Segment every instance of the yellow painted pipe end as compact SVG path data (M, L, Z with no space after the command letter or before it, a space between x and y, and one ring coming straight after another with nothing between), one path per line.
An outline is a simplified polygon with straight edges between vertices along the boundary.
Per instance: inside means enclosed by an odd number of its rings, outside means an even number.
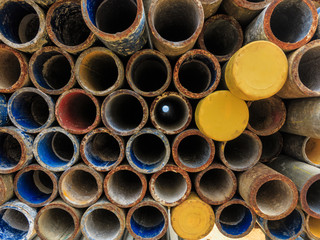
M215 216L214 218L214 213L210 205L204 202L193 192L185 201L173 209L171 215L171 220L172 226L175 232L182 238L188 240L195 240L200 239L208 235L212 230L214 226Z
M311 235L312 238L320 239L320 219L317 219L313 217L309 216L308 216L309 218L307 229L308 234Z
M320 139L310 138L309 139L306 144L305 151L306 154L308 158L311 162L315 164L320 165Z
M228 89L236 96L244 100L249 100L251 101L268 98L276 94L282 87L287 79L288 71L288 62L285 53L276 45L267 41L255 41L243 47L235 53L228 63L225 72L225 79Z
M239 136L244 131L247 126L249 118L249 112L246 102L236 97L227 90L214 92L203 99L198 103L195 113L195 118L196 124L200 131L207 136L217 141L228 141L233 139Z

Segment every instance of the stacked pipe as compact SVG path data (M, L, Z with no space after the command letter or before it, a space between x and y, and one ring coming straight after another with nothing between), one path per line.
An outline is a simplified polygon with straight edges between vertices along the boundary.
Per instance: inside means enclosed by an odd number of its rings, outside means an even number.
M0 239L28 240L33 239L51 240L70 239L108 240L149 239L216 239L210 234L215 226L226 238L243 238L258 226L268 239L320 239L320 130L318 126L320 102L320 73L318 60L320 56L320 28L317 10L320 4L317 0L62 0L1 0L0 8Z

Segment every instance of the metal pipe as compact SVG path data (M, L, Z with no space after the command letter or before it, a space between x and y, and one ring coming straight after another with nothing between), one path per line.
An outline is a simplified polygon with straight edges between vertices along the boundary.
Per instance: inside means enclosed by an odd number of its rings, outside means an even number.
M171 164L167 164L164 168L153 174L149 182L149 190L153 198L160 203L165 206L171 207L176 206L180 204L190 195L192 184L190 179L188 173L177 166Z
M170 135L179 133L186 129L190 123L192 118L192 108L190 103L187 98L180 94L176 92L166 92L161 95L155 98L151 105L150 110L150 118L152 123L154 127L166 134Z
M172 145L172 153L173 159L177 166L184 170L188 172L198 172L203 170L207 168L211 164L214 159L215 153L215 146L213 140L207 137L198 130L196 129L190 129L182 132L178 135L175 138Z
M197 99L202 98L208 95L214 91L217 87L220 81L221 74L221 70L220 65L218 61L214 55L207 51L198 49L194 49L189 51L181 56L175 65L173 75L174 84L177 90L183 95L189 98Z
M85 22L91 31L111 50L121 55L128 56L141 49L147 41L146 30L146 18L142 0L130 1L132 0L82 0L81 3L82 14Z
M65 129L69 132L75 134L84 134L89 132L98 126L101 120L100 115L100 108L98 100L91 94L86 92L81 89L72 89L63 93L59 98L56 103L55 113L58 122L61 127Z
M16 50L4 44L0 44L0 77L1 75L0 92L3 93L12 93L16 91L16 90L29 84L28 68L28 64L27 59L23 54Z
M101 116L103 124L113 133L122 136L128 136L136 133L147 123L149 113L148 106L146 102L140 95L133 91L125 89L115 91L106 97L102 104L101 111Z
M44 130L38 134L34 141L33 148L34 157L38 163L43 167L51 171L55 172L59 172L64 171L69 168L77 162L79 158L79 141L76 137L65 130L59 127L53 127Z
M243 171L247 170L251 168L258 163L262 153L262 143L257 135L249 131L245 130L240 136L233 140L218 143L219 149L219 156L222 162L229 168L234 171Z
M128 211L126 219L126 227L131 235L136 239L159 239L164 236L167 230L168 224L169 219L168 218L167 209L159 203L146 197L143 201L134 206Z
M237 188L237 180L234 173L231 170L220 164L214 163L204 170L196 174L194 184L195 189L200 198L205 202L211 205L220 205L224 203L229 201L233 197L236 192Z
M223 14L219 14L212 17L205 21L202 31L199 36L198 41L200 48L208 51L212 53L216 57L219 62L223 62L229 60L235 52L239 50L242 45L243 41L243 32L241 27L239 23L233 17Z
M30 87L26 87L20 89L13 93L9 99L8 104L8 114L11 121L15 126L28 133L38 133L43 130L51 126L55 120L54 107L54 102L52 98L38 89Z
M0 238L3 239L27 240L33 239L36 234L34 227L35 227L35 218L37 213L36 209L29 206L28 205L17 200L13 200L6 203L0 206L0 227L1 229L0 234Z
M148 22L150 29L152 42L158 50L168 56L173 57L181 55L191 49L194 45L202 29L204 21L204 15L203 8L199 0L158 0L151 3L148 15Z
M86 49L92 46L96 39L95 35L92 33L85 23L82 16L81 9L80 0L69 0L67 1L59 1L53 4L49 9L46 15L46 21L47 31L50 38L53 43L60 48L71 53L75 54L81 52Z
M293 240L300 236L304 230L305 221L305 217L303 211L298 209L296 209L286 217L282 219L278 220L267 220L262 218L258 216L257 221L260 226L268 237L272 240L281 240L279 239Z
M290 51L299 48L309 42L316 31L318 20L317 10L311 0L276 0L271 2L247 28L245 34L245 44L257 40L267 40L273 42L285 51Z
M57 182L58 180L58 176L46 169L36 164L32 164L24 168L15 175L14 182L14 190L15 194L21 202L25 203L32 207L41 207L49 203L55 199L58 193L58 186Z
M248 205L244 201L240 199L235 198L231 200L218 207L215 213L215 223L220 232L225 236L229 238L241 238L247 235L251 232L255 225L256 215L252 208Z
M122 86L124 82L124 68L122 63L118 56L106 48L102 47L93 47L83 52L78 58L75 65L75 75L79 84L83 89L92 94L98 96L105 96L116 90Z
M171 213L171 223L174 230L178 236L184 239L199 239L203 238L209 234L213 228L215 219L214 213L210 205L202 201L195 193L191 193L191 194L186 200L176 207L172 208Z
M291 179L295 184L300 194L300 203L303 210L308 214L316 218L320 218L320 201L319 197L320 191L320 169L318 168L290 157L284 155L280 155L277 159L267 165L275 170Z
M88 166L100 172L104 172L109 171L117 167L122 161L124 157L125 153L125 144L123 138L112 133L105 128L99 128L93 130L83 137L80 147L80 151L82 159Z
M169 86L171 81L172 75L172 70L171 65L169 61L164 54L155 50L149 49L145 49L135 53L135 54L131 56L127 64L126 69L126 78L130 86L134 91L143 96L148 97L154 97L159 95L163 93Z
M41 6L41 7L46 8L48 7L55 2L57 1L55 0L34 0L34 2Z
M72 207L67 204L60 199L59 199L43 207L38 213L35 219L35 228L38 236L42 239L58 240L62 239L69 240L74 240L79 239L81 234L80 227L80 220L82 214L80 210Z
M293 182L287 177L279 173L267 166L261 163L259 163L247 171L240 174L238 179L239 185L239 192L242 198L252 207L256 214L265 219L270 220L279 220L289 215L297 205L298 199L298 193L297 188Z
M222 0L200 0L204 11L204 18L206 19L215 14L220 6L220 5L222 2Z
M7 99L5 95L4 94L0 94L0 127L9 124L9 120L7 108L8 108L7 101Z
M306 216L305 224L306 232L310 239L315 240L320 240L320 220L319 218L315 218L309 215Z
M13 127L0 127L0 145L1 159L0 174L6 174L13 173L21 169L30 164L33 159L32 147L33 141L33 137L27 134L21 130L17 128Z
M124 210L110 203L104 199L103 199L88 208L83 215L81 219L81 231L85 239L92 240L104 240L108 239L117 240L121 239L125 229L125 218L126 218Z
M0 177L0 205L1 205L5 203L13 197L14 197L14 190L13 179L13 175L11 174L1 174Z
M161 131L151 128L144 128L137 133L131 136L127 142L126 149L126 157L130 165L137 171L145 174L149 174L154 173L162 169L167 163L169 161L171 149L170 148L170 144L166 136Z
M2 42L11 47L24 52L34 52L44 46L48 42L48 38L46 30L45 14L41 8L33 1L29 0L5 0L0 3L0 22L2 23L0 27L0 38Z
M284 102L280 98L276 96L272 96L272 97L265 99L252 102L248 103L249 111L249 117L250 115L249 122L247 128L254 133L260 136L265 136L273 134L279 130L284 124L286 119L286 108Z
M268 136L260 136L260 139L262 143L262 152L260 160L260 162L268 162L274 160L281 152L283 148L283 138L281 133L279 132L277 132L273 134Z
M73 70L74 68L74 62L72 57L65 51L57 47L50 46L44 47L35 52L31 58L29 64L29 70L30 78L33 84L39 89L46 94L59 95L73 87L75 85L76 81Z
M103 177L102 173L98 173L93 169L83 164L77 164L64 172L61 176L59 180L59 193L62 199L67 203L73 207L80 208L85 208L97 202L102 194L103 190Z
M121 165L110 171L107 175L104 181L104 191L109 201L121 208L127 208L132 207L141 202L145 195L147 190L147 185L148 185L146 177L142 174L135 170L129 165L125 164L126 165Z

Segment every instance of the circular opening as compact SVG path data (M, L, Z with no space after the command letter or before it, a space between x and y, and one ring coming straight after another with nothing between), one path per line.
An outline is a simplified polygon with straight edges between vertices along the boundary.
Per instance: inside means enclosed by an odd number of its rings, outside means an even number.
M25 239L27 236L29 229L29 224L28 220L25 215L21 212L17 210L13 209L4 209L0 211L0 238L3 239L8 239L8 235L14 237L14 239Z
M106 90L110 88L115 84L118 79L119 72L114 58L107 53L101 52L96 51L86 55L82 60L80 66L79 71L79 75L81 83L88 89L92 91L102 91Z
M239 41L240 37L238 29L231 22L227 20L222 19L218 19L211 22L207 26L204 31L204 42L207 50L215 55L220 56L226 55L230 54L235 51Z
M80 4L72 3L71 2L62 4L53 11L51 19L50 24L55 35L59 42L65 45L70 46L74 46L79 45L86 41L90 34L90 31L83 19L81 12L81 8Z
M15 138L11 135L7 133L0 133L0 153L1 163L0 168L3 169L10 169L15 167L19 162L22 156L22 151L21 146L17 139Z
M313 163L317 165L320 165L320 139L310 138L309 138L306 143L305 148L305 154L306 154L308 159Z
M140 179L134 172L127 170L122 170L114 173L110 178L107 185L108 189L108 193L111 199L115 202L124 206L132 204L138 200L141 197L143 189L141 180Z
M199 183L199 189L200 191L204 196L205 197L211 201L218 202L222 202L224 201L233 194L234 183L232 177L225 170L221 169L211 169L204 173Z
M39 30L40 23L39 22L39 18L35 10L32 6L25 2L21 1L17 2L10 1L3 5L3 7L0 11L0 22L3 23L0 28L1 34L8 40L16 44L21 44L29 42L35 38Z
M155 55L148 54L150 55L144 55L139 57L132 65L130 73L131 75L132 81L136 88L144 92L153 92L158 90L166 83L168 75L167 67L166 66L162 59Z
M129 28L133 23L137 14L137 5L136 0L104 0L97 9L96 14L95 20L97 28L105 33L114 34L118 32L122 32Z
M180 162L184 165L189 168L198 168L202 166L207 163L210 158L211 151L210 144L202 137L198 135L191 135L182 139L178 146L177 151Z
M120 132L125 132L133 130L139 126L143 119L143 110L142 105L139 100L135 97L131 95L127 94L122 94L112 98L109 102L106 103L105 116L110 127Z
M155 194L159 197L159 199L164 201L167 203L174 203L178 201L183 198L183 197L186 193L187 189L187 184L186 180L180 173L172 172L163 172L163 173L159 175L157 179L155 180L154 189Z
M35 60L32 66L33 72L34 77L37 83L42 87L49 90L55 90L60 89L66 86L70 80L72 72L72 68L67 58L63 55L61 53L52 51L53 52L45 52L38 56Z
M259 209L262 213L271 216L278 216L286 212L291 207L293 200L293 194L292 190L288 184L280 180L272 180L263 184L258 191L256 197L256 202Z
M80 170L76 170L69 172L64 178L61 185L61 192L67 200L75 204L77 204L81 205L85 203L85 204L89 201L93 200L97 196L99 189L97 181L94 176L90 173L86 171Z
M65 210L58 208L53 208L46 210L39 216L38 221L38 229L42 236L46 238L46 239L55 240L67 239L71 238L71 237L75 230L75 224L73 219L69 212Z
M130 220L130 223L132 231L137 235L141 237L151 238L159 235L163 229L165 224L165 219L163 215L157 208L150 206L144 206L135 210Z
M163 129L167 130L168 131L176 131L182 128L188 121L188 117L189 111L187 103L180 98L175 96L169 96L159 100L159 101L156 105L154 111L155 120L158 125Z
M312 12L308 6L304 1L298 0L283 0L275 7L270 19L270 27L273 33L276 38L283 42L295 43L301 40L306 37L312 25L313 17Z
M0 80L1 78L0 85L0 89L7 89L12 87L19 79L21 73L21 69L19 60L16 55L12 52L8 50L4 49L0 49Z
M62 97L58 106L58 111L61 124L64 127L75 131L79 131L84 130L90 127L94 122L97 116L97 110L95 105L92 99L87 95L83 93L75 92L70 92Z
M310 209L316 213L319 214L320 212L320 201L319 197L320 193L320 180L317 180L311 185L307 191L306 197L307 203Z
M247 231L250 227L250 226L254 224L251 212L248 208L241 204L233 204L226 207L222 210L220 215L219 222L223 231L224 231L228 234L233 235L235 236L240 235Z
M104 209L97 209L89 213L87 220L86 222L85 220L85 231L89 237L90 236L93 239L97 240L116 239L120 233L120 222L118 218L112 211Z
M320 219L319 219L309 216L309 223L308 221L309 229L310 233L312 234L316 237L320 238Z
M201 21L201 15L197 5L194 1L188 0L176 0L173 4L166 1L158 2L154 11L154 17L153 15L154 23L154 27L161 37L169 41L173 41L175 42L187 40L189 38L194 34L198 27Z
M64 161L70 161L72 158L74 154L74 150L73 143L69 137L63 133L59 132L57 132L53 135L52 142L52 149L53 151L57 157Z
M268 136L260 136L260 139L262 143L262 152L261 159L264 160L270 160L277 156L281 151L282 149L282 145L281 141L282 137L281 137L280 133L276 133Z
M305 52L302 56L298 66L298 70L300 81L309 89L316 92L320 92L320 64L318 60L316 60L320 58L320 47L314 47Z

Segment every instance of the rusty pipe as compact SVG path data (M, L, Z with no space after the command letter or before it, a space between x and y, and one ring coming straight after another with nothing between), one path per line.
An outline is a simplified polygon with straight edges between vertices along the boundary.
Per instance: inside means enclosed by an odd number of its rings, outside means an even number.
M105 96L116 90L122 86L124 82L124 68L122 63L120 59L114 53L107 49L103 47L95 47L87 50L82 53L78 58L75 65L75 75L79 84L83 89L92 94L98 96Z
M13 175L11 174L1 174L0 177L0 205L4 204L5 203L13 197L14 197L14 192Z
M306 232L310 239L315 240L320 240L320 220L319 218L315 218L307 214L305 222L305 226Z
M208 95L214 91L217 87L220 81L221 74L221 70L220 65L218 61L214 55L207 51L198 49L194 49L189 51L181 56L176 63L174 69L173 74L173 78L174 84L176 88L180 93L186 97L194 99L199 99L204 97Z
M201 33L200 33L198 41L200 48L208 51L212 53L216 57L219 62L223 62L229 60L234 53L239 50L242 45L243 41L243 32L241 27L239 23L231 16L226 15L222 14L218 14L205 21L204 26Z
M170 144L166 136L161 131L151 128L144 128L137 133L131 136L127 142L126 149L126 157L130 165L137 171L145 174L149 174L154 173L162 169L167 163L169 161L171 149L170 148Z
M204 21L204 15L203 8L199 0L158 0L151 3L148 15L148 23L150 28L151 38L156 48L161 52L168 56L173 57L181 55L191 49L194 45L202 29Z
M196 174L194 184L195 189L200 198L205 202L211 205L220 205L228 201L233 197L236 192L237 188L237 181L235 175L231 170L220 164L214 163L204 170Z
M11 47L24 52L34 52L44 46L48 42L48 38L46 30L45 14L43 10L33 1L29 0L5 0L0 3L0 22L2 23L0 29L0 38L2 42Z
M215 14L220 6L220 5L222 2L222 0L200 0L204 11L204 18L206 19Z
M135 54L131 56L127 64L126 69L126 78L131 88L136 92L141 95L145 97L154 97L159 95L163 93L169 86L171 82L172 76L172 70L171 65L169 61L165 55L155 50L149 49L145 49L135 53Z
M272 97L248 103L249 113L249 122L247 128L254 133L260 136L265 136L270 135L276 132L284 125L286 118L286 109L285 105L279 97L273 96Z
M83 164L78 164L63 172L59 180L59 193L61 197L65 202L74 207L79 208L85 208L97 202L102 194L103 190L103 175L97 172L93 169Z
M293 182L287 177L281 174L269 167L261 163L259 163L247 171L240 174L238 179L239 185L239 192L242 198L252 207L256 214L265 219L270 220L278 220L287 216L294 210L297 205L298 199L298 193L297 188Z
M8 111L7 111L8 109L7 98L4 94L0 94L0 127L3 126L8 125L9 123Z
M68 0L66 1L58 1L51 6L48 11L46 15L46 21L47 31L50 38L53 43L60 48L71 53L75 54L81 52L86 49L92 46L96 39L95 35L92 33L85 23L82 16L81 9L80 0Z
M167 164L164 168L153 174L149 182L149 191L154 199L160 203L165 206L171 207L176 206L183 202L190 194L192 185L191 181L187 172L176 166L172 164Z
M132 207L141 202L145 195L147 190L147 184L148 186L147 180L145 176L134 169L129 165L125 164L126 165L121 165L110 171L107 175L104 181L104 191L109 201L121 208L127 208Z
M211 164L214 159L215 153L215 146L213 140L207 137L197 129L189 129L182 132L176 136L173 142L172 147L172 153L173 159L177 166L184 170L188 172L198 172L203 170L207 168Z
M134 134L138 132L146 123L149 115L148 106L145 100L140 95L133 91L125 89L115 91L106 97L102 104L101 111L102 121L108 130L115 134L122 136L126 136Z
M267 40L273 42L285 51L290 51L299 48L309 42L313 36L316 30L318 21L318 17L316 8L311 0L276 0L271 2L247 28L245 34L245 43L247 43L258 40Z
M81 89L72 89L63 93L58 99L56 103L55 112L56 117L58 122L61 127L65 129L69 132L75 134L84 134L89 132L99 125L100 121L100 106L98 101L92 94L88 93Z
M260 162L268 162L274 160L281 152L283 148L283 137L281 133L279 132L277 132L273 134L268 136L260 136L260 139L262 143L262 153L260 158Z
M57 1L55 0L35 0L33 1L42 7L45 8L47 8L51 5Z
M240 136L233 140L218 143L219 149L219 156L222 162L229 168L234 171L243 171L247 170L251 168L256 164L257 164L261 156L262 152L262 143L257 135L247 130L245 130Z

